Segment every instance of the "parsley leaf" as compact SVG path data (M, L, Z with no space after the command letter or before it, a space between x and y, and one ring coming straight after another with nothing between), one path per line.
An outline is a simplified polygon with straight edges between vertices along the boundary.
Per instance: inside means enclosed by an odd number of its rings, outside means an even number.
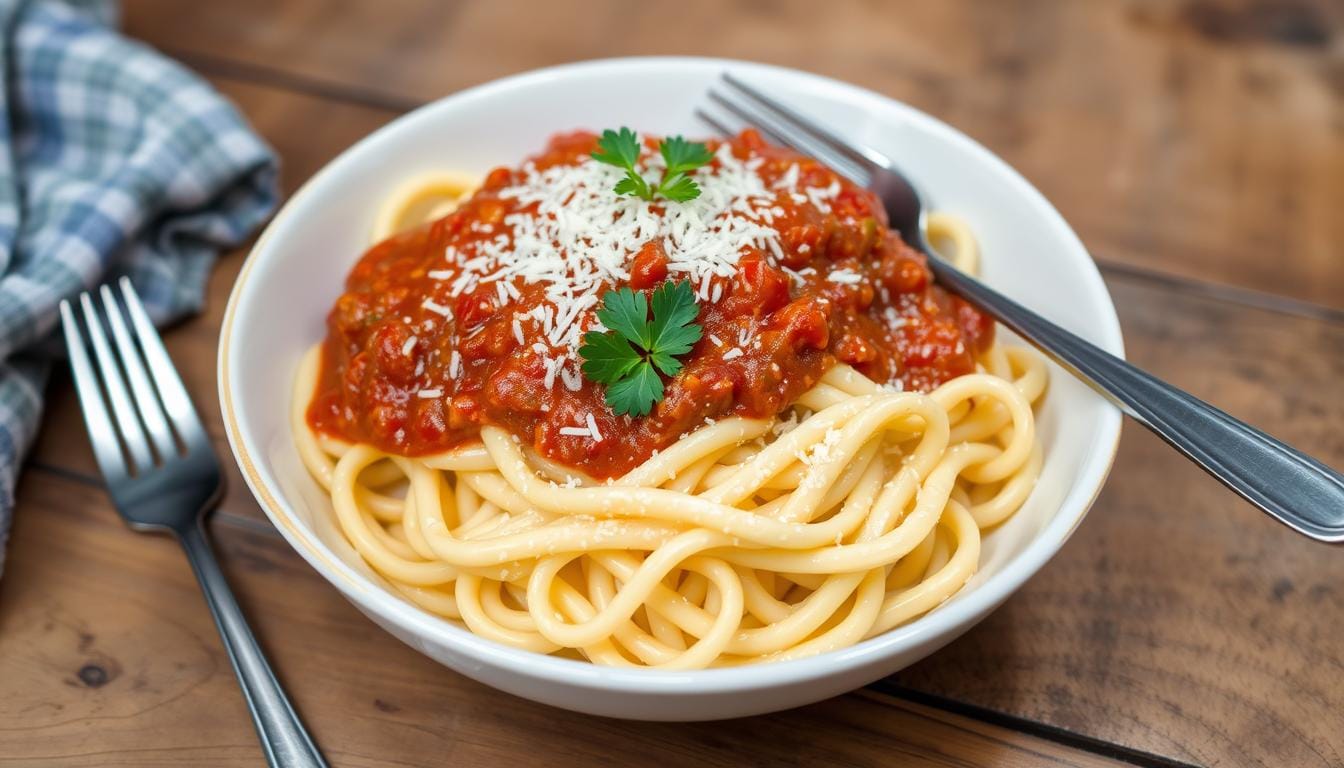
M607 164L628 169L632 169L640 154L640 146L637 134L627 127L622 127L619 131L605 130L598 142L599 150L591 154L594 159Z
M618 195L623 194L630 194L640 197L645 197L650 195L649 189L647 183L637 174L632 170L627 172L629 175L617 182L613 189Z
M660 146L660 152L665 161L667 168L667 174L683 174L707 164L712 160L713 156L705 144L686 141L682 136L673 136L663 141Z
M588 332L584 337L584 346L580 349L585 361L581 367L584 373L596 381L607 383L617 381L629 375L642 361L641 355L625 338L615 333Z
M652 338L647 320L648 306L645 295L626 287L605 293L603 307L596 311L596 317L604 326L645 350L652 346Z
M652 298L653 320L649 327L653 345L648 348L651 353L675 356L686 354L702 335L701 326L693 323L699 312L689 281L676 283L665 281L654 290ZM664 371L673 376L676 371Z
M679 202L685 202L700 196L700 190L695 181L683 174L677 174L668 180L659 184L658 192L669 199Z
M656 371L646 362L642 362L631 375L609 386L606 393L606 401L616 414L628 413L633 416L645 416L650 412L652 405L662 400L664 396L664 386Z
M623 126L619 131L605 130L598 142L599 149L591 154L594 160L626 170L626 176L619 181L613 190L618 194L631 194L644 199L652 199L652 193L648 184L635 168L641 149L637 134Z
M714 156L705 144L688 141L680 136L670 137L661 142L659 149L666 166L657 185L652 187L635 166L642 152L637 133L624 126L619 131L605 130L598 142L599 149L591 154L593 159L625 170L627 174L612 188L617 195L630 194L651 202L657 194L676 202L685 202L700 196L699 186L690 176L691 172L711 162Z
M687 354L702 335L702 327L694 322L700 312L690 283L667 280L653 291L651 303L643 294L627 287L607 292L596 317L610 330L605 332L591 331L585 334L578 354L584 359L580 370L591 380L606 386L605 400L614 413L645 417L664 396L664 386L659 374L674 376L684 367L678 357Z

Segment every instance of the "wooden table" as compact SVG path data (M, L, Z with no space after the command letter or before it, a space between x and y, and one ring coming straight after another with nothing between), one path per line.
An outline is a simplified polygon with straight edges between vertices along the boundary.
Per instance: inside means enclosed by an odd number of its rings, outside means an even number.
M234 0L216 3L127 0L126 30L189 64L235 101L282 157L287 192L358 138L424 101L515 71L576 59L651 52L726 55L798 66L874 88L950 121L1005 157L1053 199L1095 253L1119 310L1133 361L1336 465L1344 463L1344 7L1337 2L1128 1L914 2L683 0L679 4L398 0ZM292 552L267 522L236 473L213 528L230 580L296 703L334 766L625 765L632 754L676 765L1106 765L1120 763L1336 766L1344 761L1344 552L1308 542L1265 518L1139 428L1127 429L1111 480L1084 525L1044 570L984 623L936 655L868 689L799 710L722 724L639 724L568 714L487 689L422 657L366 621ZM227 660L185 562L171 541L132 534L119 523L99 485L67 375L55 375L43 434L24 471L0 599L0 765L257 766L261 754ZM243 261L241 252L221 260L204 314L168 333L168 343L224 455L214 384L216 338L226 295Z

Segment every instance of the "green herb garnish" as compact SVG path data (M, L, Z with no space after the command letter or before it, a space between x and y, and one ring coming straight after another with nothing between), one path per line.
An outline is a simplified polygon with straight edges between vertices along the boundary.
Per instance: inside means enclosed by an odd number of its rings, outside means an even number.
M696 169L709 163L714 157L705 144L687 141L682 136L674 136L664 140L658 147L666 165L658 184L652 187L636 169L635 165L640 155L640 144L637 133L623 126L619 131L605 130L598 142L599 150L592 153L594 160L624 169L626 174L613 189L618 194L631 194L642 199L652 201L656 195L678 202L686 202L699 196L701 190L689 174Z
M609 330L605 332L590 331L584 335L579 354L583 359L581 371L591 380L606 386L605 400L614 413L644 416L664 397L664 387L659 373L673 377L684 367L678 357L686 354L701 337L703 328L694 322L699 312L690 283L668 281L659 285L652 293L652 319L645 295L627 287L607 292L603 298L603 306L596 313L598 319Z

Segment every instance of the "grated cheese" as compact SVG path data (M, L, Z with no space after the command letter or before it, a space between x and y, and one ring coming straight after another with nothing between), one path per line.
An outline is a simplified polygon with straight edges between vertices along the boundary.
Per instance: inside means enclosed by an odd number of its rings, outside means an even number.
M576 367L572 368L567 365L561 365L559 369L559 375L564 386L570 391L578 392L582 386L582 379L580 370Z
M839 181L824 187L808 187L798 163L792 164L770 185L760 175L763 157L738 158L727 143L715 151L714 162L689 174L700 188L700 196L678 204L613 194L613 189L625 171L584 157L576 163L540 168L528 161L513 176L512 184L496 194L513 208L496 224L470 223L476 237L447 245L441 268L427 270L428 278L439 282L435 298L424 299L422 309L454 323L453 302L466 295L473 310L488 314L527 298L538 304L512 316L511 331L519 350L530 349L542 367L544 388L552 391L558 383L572 393L584 387L578 352L585 332L606 330L595 314L607 289L629 283L632 258L649 242L661 244L670 278L689 282L699 301L717 303L728 295L741 258L751 253L784 270L797 285L817 270L784 268L784 241L780 230L788 224L787 204L810 205L825 214L840 191ZM712 333L706 337L731 361L761 346L750 327L738 331L735 348ZM657 179L666 163L657 151L645 147L636 167L649 179ZM600 443L603 438L591 413L582 427L562 427L561 434L584 435ZM457 381L466 370L454 334L446 378ZM858 283L863 278L851 270L837 269L826 278L831 282ZM434 330L436 320L422 316L416 329L422 336ZM413 335L402 347L403 355L413 355L419 339ZM472 339L483 330L484 324L458 331ZM440 389L420 389L420 397L440 397ZM425 360L416 360L416 377L424 373ZM811 249L804 243L796 251L806 253Z
M427 310L440 315L446 318L452 318L452 312L450 308L439 304L430 299L426 299L422 304L422 307Z
M553 389L554 382L557 375L557 360L550 358L544 358L543 363L544 368L543 385L548 390Z
M577 164L538 168L530 162L523 165L514 184L499 191L501 199L514 201L520 209L505 216L499 229L473 223L472 230L495 236L447 246L444 256L452 269L431 270L431 278L448 282L448 292L455 297L489 286L500 307L521 298L520 285L541 285L543 302L529 313L537 322L535 330L515 326L515 337L523 346L530 331L573 360L585 331L597 325L594 313L606 288L628 282L631 256L648 241L660 242L667 257L667 269L674 278L690 280L700 300L718 302L726 292L724 282L734 276L740 256L753 249L777 264L783 257L779 231L769 224L786 213L778 202L782 194L802 203L822 204L839 193L839 183L823 188L800 188L800 171L796 163L769 188L759 174L763 157L737 158L727 143L717 150L714 163L691 173L702 193L695 199L674 205L611 193L624 171L583 157ZM654 178L666 166L658 152L646 149L639 165L646 176ZM579 374L559 362L546 366L549 380L559 376L571 390ZM428 300L424 307L450 318L448 308Z
M808 466L815 466L827 463L835 458L832 451L839 443L843 436L842 432L833 428L826 431L822 441L814 444L805 452L797 456L800 462Z

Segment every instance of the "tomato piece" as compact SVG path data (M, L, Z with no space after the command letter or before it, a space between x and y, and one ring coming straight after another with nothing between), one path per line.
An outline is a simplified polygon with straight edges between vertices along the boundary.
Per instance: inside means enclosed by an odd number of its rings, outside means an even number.
M767 143L752 130L727 142L707 142L713 152L724 146L754 170L767 193L751 200L757 225L773 229L774 249L756 231L736 255L731 279L714 278L709 299L699 298L695 320L703 331L674 376L659 375L665 396L646 417L617 416L606 402L607 387L582 374L576 348L568 342L595 328L593 315L554 297L551 281L524 270L505 288L489 281L453 295L469 259L478 275L503 274L497 255L513 235L515 218L536 215L537 201L504 192L531 172L521 167L492 169L480 190L452 214L374 245L357 261L328 317L328 335L308 417L315 429L401 455L432 454L477 438L482 424L503 428L548 458L602 479L618 476L707 422L734 415L761 419L776 415L840 362L874 378L925 392L975 369L977 357L993 343L994 322L934 283L925 259L892 232L877 198L816 161ZM694 258L695 247L674 255L659 234L619 246L629 282L575 285L575 293L624 286L647 293L667 279L688 279L673 261ZM597 135L582 131L558 135L530 161L536 170L583 162L597 147ZM650 217L667 216L678 203L659 198L647 207ZM641 134L643 146L655 151L659 137ZM596 424L604 439L586 438L588 424Z
M465 292L459 296L454 304L454 315L460 327L469 331L484 323L494 315L496 308L495 304L496 298L494 289L483 286L471 292Z
M634 257L630 271L630 287L637 290L643 290L652 288L666 279L668 274L668 259L662 246L657 240L651 240L643 245Z
M788 302L790 279L780 270L770 266L758 255L746 258L739 263L734 290L735 296L750 303L752 314L759 317L774 311Z

